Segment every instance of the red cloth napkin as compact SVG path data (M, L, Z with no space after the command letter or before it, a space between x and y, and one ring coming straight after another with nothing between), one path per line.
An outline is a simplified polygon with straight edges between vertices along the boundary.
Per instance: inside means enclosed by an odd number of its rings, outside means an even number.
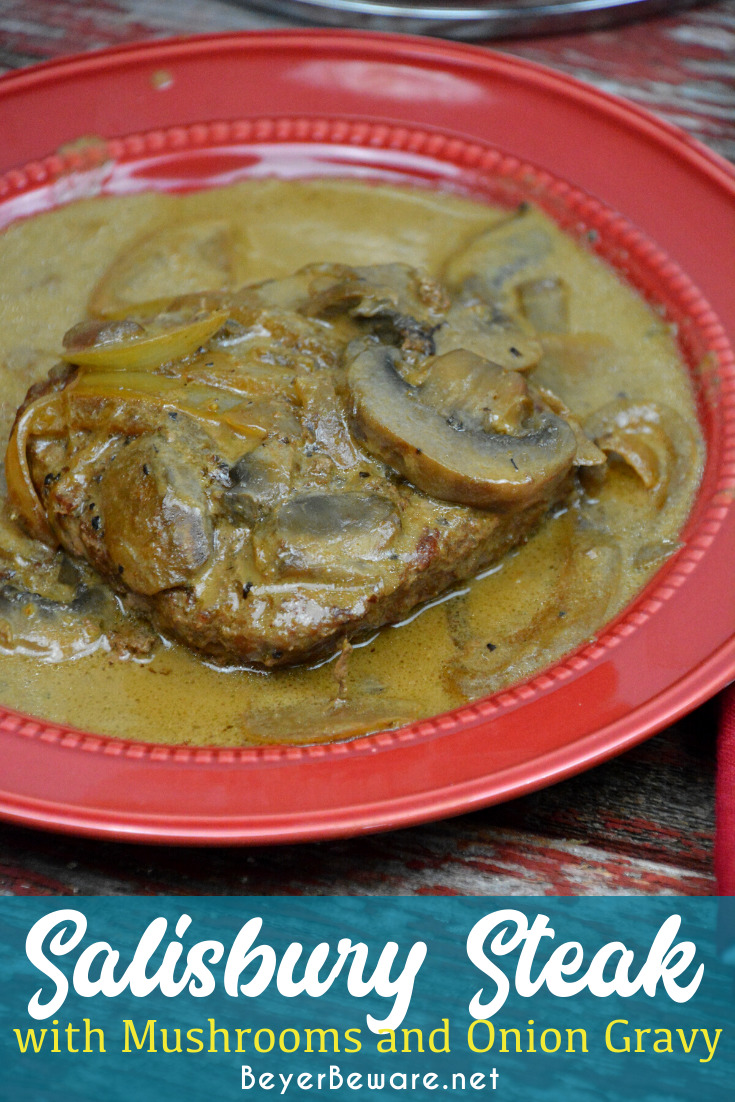
M731 685L723 695L718 739L716 800L715 868L718 896L735 896L735 685Z

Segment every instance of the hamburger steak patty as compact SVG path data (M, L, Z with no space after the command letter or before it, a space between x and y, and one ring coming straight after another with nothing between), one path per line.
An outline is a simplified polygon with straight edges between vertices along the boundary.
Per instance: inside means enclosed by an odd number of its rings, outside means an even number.
M443 287L402 264L361 269L322 264L236 292L198 295L141 305L125 317L82 322L67 333L62 364L28 394L15 422L6 460L10 499L31 534L88 561L124 599L162 631L220 660L272 667L306 661L408 614L412 609L486 567L528 536L549 508L570 495L576 467L605 461L559 400L530 386L524 374L540 357L540 346L528 321L467 289L451 298Z

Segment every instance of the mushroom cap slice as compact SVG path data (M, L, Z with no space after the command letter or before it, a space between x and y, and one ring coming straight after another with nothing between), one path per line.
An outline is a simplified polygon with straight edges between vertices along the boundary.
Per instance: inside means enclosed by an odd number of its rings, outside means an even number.
M401 359L397 350L377 343L357 348L346 367L355 433L369 449L421 490L441 500L488 509L528 505L551 493L569 473L576 455L576 436L566 421L544 408L536 409L527 421L528 431L516 435L455 426L454 421L423 401L420 388L408 386L396 368Z
M348 583L372 577L380 578L379 566L391 553L389 548L401 527L400 516L393 502L381 494L339 490L335 492L306 492L290 498L255 533L254 542L256 561L266 576Z
M419 391L421 400L451 421L455 428L480 430L511 435L523 431L524 424L533 413L534 407L527 382L519 372L506 369L494 362L465 349L458 349L431 359L427 376Z
M486 230L450 258L443 271L443 279L452 290L469 290L491 301L508 291L520 281L543 275L545 263L553 252L554 245L546 218L533 206L522 205L507 218Z
M445 322L434 335L433 343L437 356L461 349L473 352L511 371L529 371L537 365L543 353L543 347L528 322L517 314L508 312L493 304L471 299L467 301L453 304L446 313Z
M307 317L329 318L341 314L368 323L373 331L387 332L385 339L421 354L429 354L434 351L433 333L443 322L449 301L443 288L436 282L408 265L395 263L358 267L329 263L318 263L305 266L288 278L265 281L252 289L261 301L272 307L298 311Z
M95 515L99 515L99 531L104 537L103 562L108 571L123 574L125 586L140 594L151 595L173 587L191 585L200 569L207 563L214 549L213 527L204 488L191 453L177 437L146 435L121 448L96 485Z

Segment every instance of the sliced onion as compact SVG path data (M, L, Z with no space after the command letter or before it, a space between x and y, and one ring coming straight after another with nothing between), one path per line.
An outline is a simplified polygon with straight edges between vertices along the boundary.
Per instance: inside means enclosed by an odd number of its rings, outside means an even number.
M119 372L82 372L65 392L71 401L78 397L119 400L125 403L141 402L167 412L177 412L209 425L224 425L238 435L257 442L265 438L267 431L253 416L239 394L198 383L182 384L181 380L142 371Z
M105 341L83 347L65 347L61 354L63 359L76 365L113 371L143 371L161 364L186 357L208 341L226 321L228 314L227 310L218 310L204 317L151 332L154 323L139 336L133 335L119 340Z
M53 546L57 545L58 541L51 529L44 509L35 488L28 464L27 450L31 435L50 434L54 428L64 431L58 415L61 396L60 391L43 396L30 404L17 418L13 427L6 452L5 467L9 498L21 517L30 534L35 538Z

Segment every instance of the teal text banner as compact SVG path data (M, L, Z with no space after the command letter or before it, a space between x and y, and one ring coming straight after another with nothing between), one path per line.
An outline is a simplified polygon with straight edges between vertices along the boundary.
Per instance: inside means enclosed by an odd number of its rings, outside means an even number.
M77 897L0 899L0 1099L4 1102L189 1102L265 1099L490 1098L512 1102L595 1102L733 1099L735 1076L735 1013L734 990L735 901L711 899L530 899Z

